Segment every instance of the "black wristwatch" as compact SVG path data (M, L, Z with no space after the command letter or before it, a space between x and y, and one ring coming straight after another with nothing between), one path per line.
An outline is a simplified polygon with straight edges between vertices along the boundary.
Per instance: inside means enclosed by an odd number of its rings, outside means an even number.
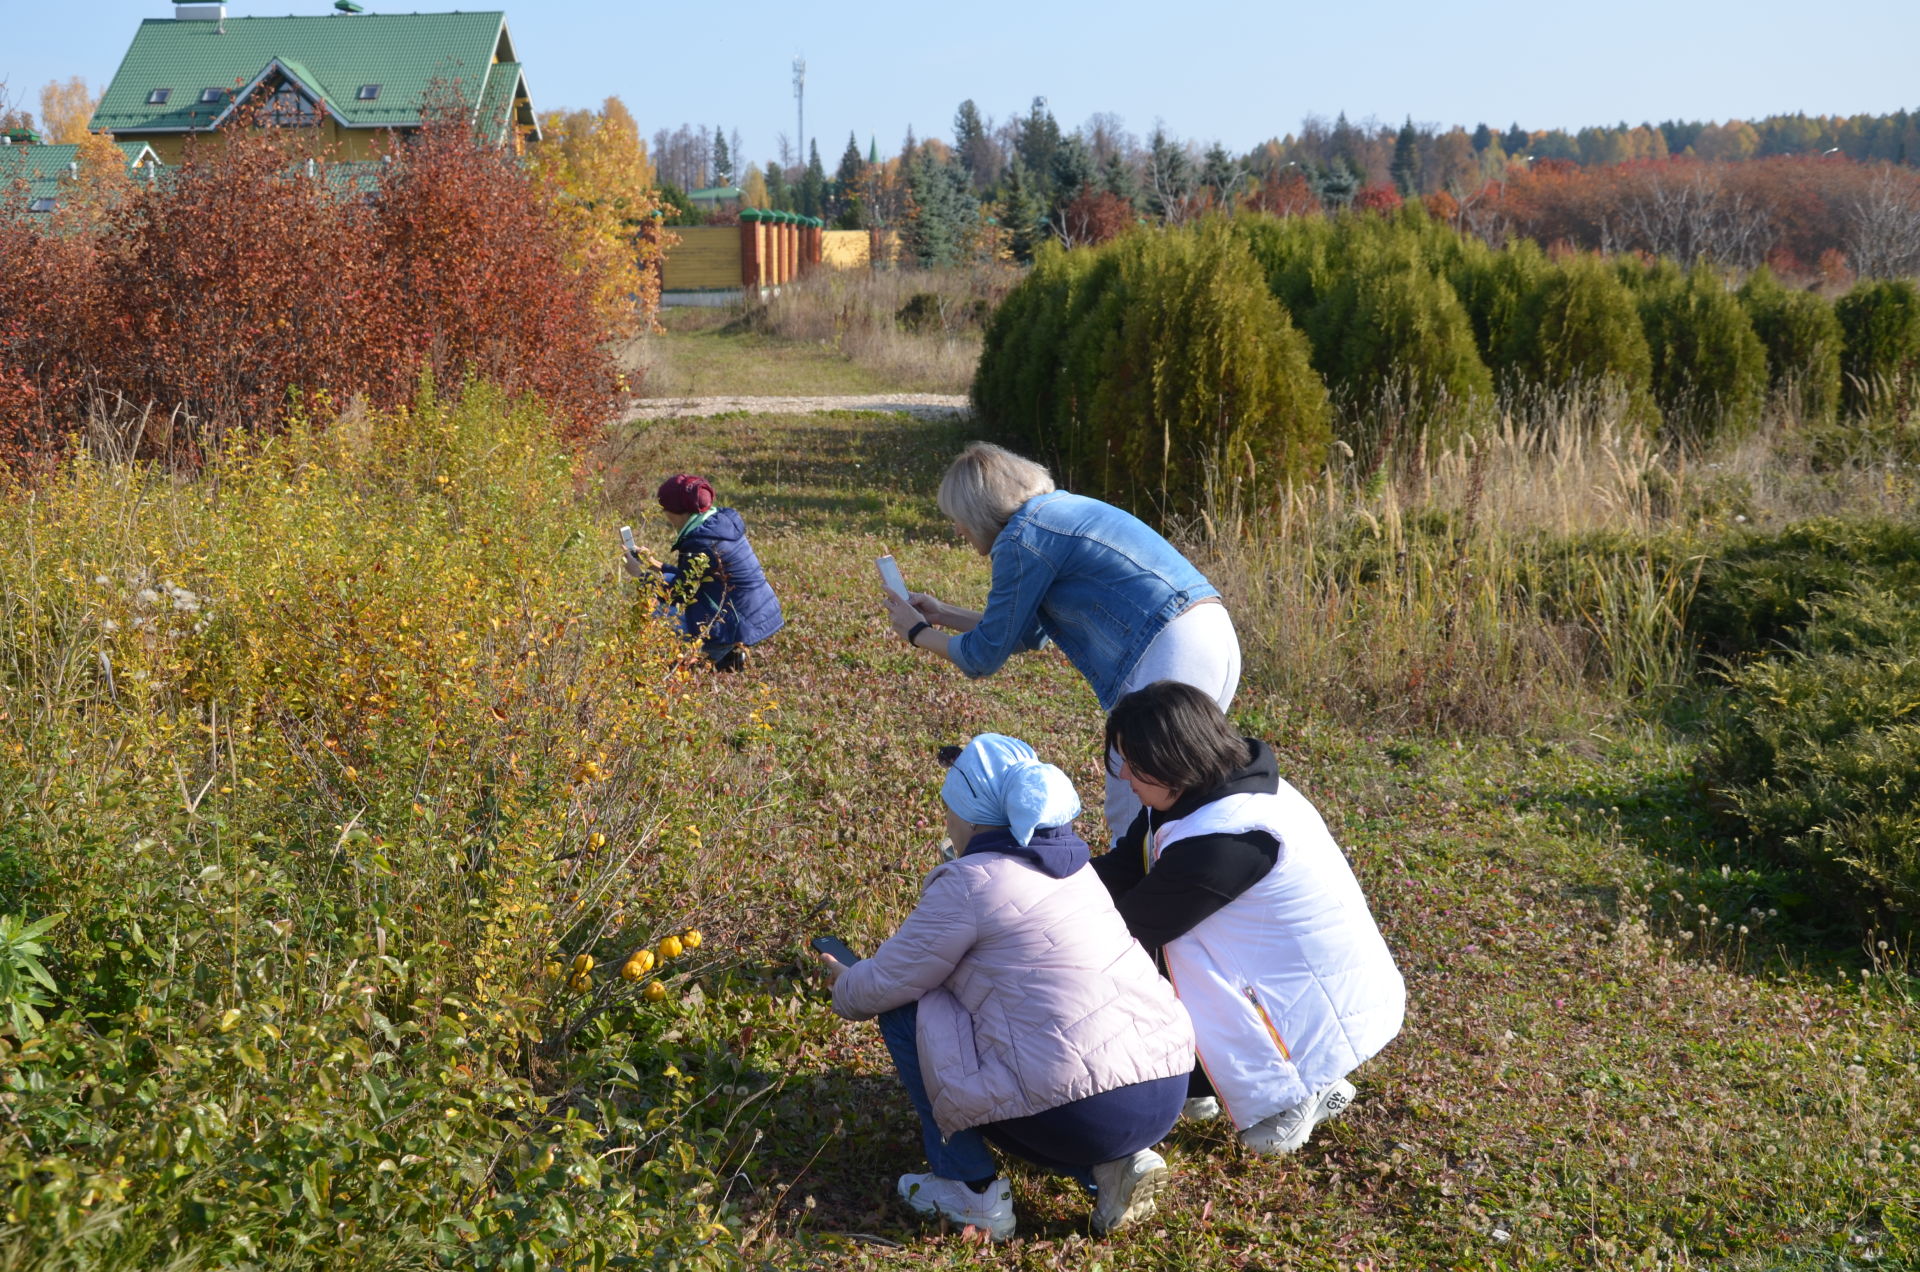
M923 620L913 626L906 635L906 642L910 645L916 645L917 637L921 632L933 626L930 622Z

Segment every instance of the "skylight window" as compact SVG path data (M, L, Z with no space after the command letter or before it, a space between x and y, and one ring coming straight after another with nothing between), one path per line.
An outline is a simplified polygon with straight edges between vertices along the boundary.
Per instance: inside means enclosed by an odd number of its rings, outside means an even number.
M34 198L29 202L28 211L35 213L50 213L55 209L56 199L49 197Z
M377 100L383 84L374 83L359 85L356 95L356 99L362 101L370 101Z
M224 90L217 87L209 87L202 90L198 101L204 104L216 103L222 100L224 96Z
M148 105L167 105L171 92L171 87L151 89L146 100Z

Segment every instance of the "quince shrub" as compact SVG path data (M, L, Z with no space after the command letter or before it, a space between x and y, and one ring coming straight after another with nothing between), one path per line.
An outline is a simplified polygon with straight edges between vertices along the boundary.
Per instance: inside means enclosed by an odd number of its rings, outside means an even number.
M662 1266L720 1266L737 1220L717 1199L692 1102L629 1077L619 1099L659 1108L686 1153L608 1152L625 1123L603 1102L637 1043L580 1024L604 1016L622 982L577 999L544 974L545 963L651 943L689 917L664 911L686 851L661 833L696 816L676 772L700 740L675 709L697 655L622 578L604 518L541 410L478 384L445 398L426 382L410 406L316 423L326 404L294 414L284 432L213 457L197 480L76 458L0 507L0 912L66 916L43 940L52 981L34 1036L0 1036L0 1244L29 1260L55 1251L89 1266L603 1266L623 1256Z

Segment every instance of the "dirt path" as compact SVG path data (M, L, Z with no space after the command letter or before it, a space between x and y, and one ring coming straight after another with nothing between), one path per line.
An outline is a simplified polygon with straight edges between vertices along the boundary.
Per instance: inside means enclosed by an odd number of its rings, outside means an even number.
M966 415L970 409L966 395L897 393L869 395L796 396L709 396L642 399L629 408L622 419L629 421L708 416L736 412L763 414L800 414L832 410L853 410L899 412L923 419L943 419Z

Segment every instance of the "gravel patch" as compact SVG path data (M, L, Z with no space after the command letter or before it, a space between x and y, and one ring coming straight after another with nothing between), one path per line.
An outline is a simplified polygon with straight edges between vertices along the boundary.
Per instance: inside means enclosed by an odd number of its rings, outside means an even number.
M740 412L759 414L801 414L833 410L856 410L904 413L922 419L951 419L967 415L971 409L966 395L906 394L810 396L710 396L644 399L631 406L622 417L626 421L697 417Z

